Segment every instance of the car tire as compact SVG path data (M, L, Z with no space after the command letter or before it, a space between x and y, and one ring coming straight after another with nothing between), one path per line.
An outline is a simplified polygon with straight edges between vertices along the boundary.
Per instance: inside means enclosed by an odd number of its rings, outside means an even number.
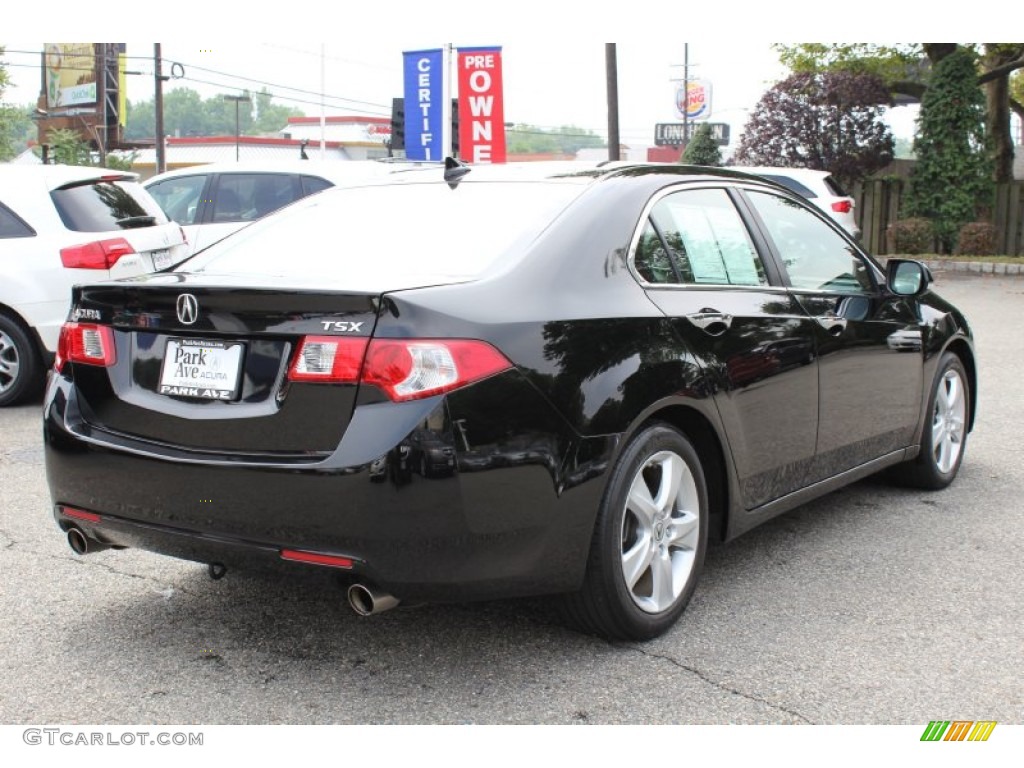
M663 633L675 623L691 598L703 566L708 530L708 495L702 463L691 442L673 426L656 422L644 428L625 448L614 466L598 513L582 590L563 599L564 615L577 627L613 640L649 640Z
M0 407L14 405L24 401L33 396L41 389L44 377L43 365L38 353L28 333L16 322L8 316L0 314Z
M963 364L958 355L948 352L942 356L929 396L926 419L921 439L921 450L916 458L893 468L891 475L900 484L923 489L936 490L947 487L956 477L964 456L970 420L970 383Z

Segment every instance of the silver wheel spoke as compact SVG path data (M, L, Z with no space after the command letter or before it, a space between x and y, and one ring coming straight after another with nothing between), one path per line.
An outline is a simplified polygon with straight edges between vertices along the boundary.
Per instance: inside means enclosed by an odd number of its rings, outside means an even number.
M655 505L663 517L670 516L673 512L682 484L685 465L681 457L675 454L669 454L664 460L660 462L662 474Z
M622 559L623 573L628 588L632 590L638 581L650 567L655 550L652 544L650 533L646 531L629 550L623 553Z
M677 595L673 578L672 560L666 551L660 551L652 561L651 565L652 577L652 590L650 602L654 611L660 611L669 607Z
M641 472L634 478L630 491L627 503L627 509L635 514L640 520L645 528L649 528L657 517L659 509L648 488Z
M699 536L699 519L694 513L686 512L683 516L673 521L672 528L667 542L670 547L692 550L696 549Z

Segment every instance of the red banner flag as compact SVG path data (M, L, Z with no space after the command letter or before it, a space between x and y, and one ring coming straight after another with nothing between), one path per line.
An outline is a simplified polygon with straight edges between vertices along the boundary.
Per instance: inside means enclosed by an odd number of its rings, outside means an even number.
M458 81L459 153L461 158L471 163L504 163L506 159L506 145L504 123L501 58L501 47L483 48L459 48L458 53Z

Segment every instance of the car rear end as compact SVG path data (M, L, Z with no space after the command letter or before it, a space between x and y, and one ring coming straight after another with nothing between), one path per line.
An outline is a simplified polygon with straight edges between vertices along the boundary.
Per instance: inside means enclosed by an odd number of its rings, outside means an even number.
M25 247L32 250L32 264L20 272L22 302L19 307L27 323L37 331L45 348L52 353L56 348L60 327L67 317L71 286L92 281L130 277L172 267L187 258L188 250L183 231L166 217L156 203L137 181L137 174L87 167L54 166L32 169L32 174L25 174L26 193L49 201L34 207L29 220L37 234Z
M138 547L181 558L233 566L326 567L402 594L439 599L521 592L525 582L564 590L579 575L564 561L538 557L559 542L571 520L553 513L557 500L551 468L562 463L571 443L571 430L510 359L487 336L494 330L420 306L416 294L458 290L478 277L465 264L508 252L522 232L517 226L508 241L460 238L441 263L430 263L431 245L370 226L372 209L393 199L355 192L334 210L346 211L368 227L343 245L330 241L338 219L312 210L326 203L310 198L272 218L255 224L192 259L189 270L76 288L45 404L46 465L56 519L74 548ZM517 468L499 484L477 472L466 482L455 471L416 473L410 459L414 444L452 456L470 449L464 424L512 400L527 414L525 422L495 418L493 444L525 423L552 433L550 457ZM499 486L510 482L547 500L518 514ZM547 207L564 205L573 195L555 194ZM421 231L410 211L403 219L412 231ZM439 201L452 195L446 185L437 185ZM477 435L492 427L478 422Z

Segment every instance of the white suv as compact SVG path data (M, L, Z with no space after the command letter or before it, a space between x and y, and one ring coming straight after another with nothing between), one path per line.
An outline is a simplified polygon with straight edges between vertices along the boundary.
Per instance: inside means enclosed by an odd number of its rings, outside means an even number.
M73 284L133 276L174 266L189 255L182 227L169 221L154 199L137 183L138 174L94 167L0 164L0 407L21 402L39 390L56 349L61 326L68 318Z
M844 191L832 175L824 171L799 168L772 167L734 166L729 169L758 175L786 187L807 199L833 219L853 237L859 239L861 231L857 224L854 212L855 203L853 198Z

